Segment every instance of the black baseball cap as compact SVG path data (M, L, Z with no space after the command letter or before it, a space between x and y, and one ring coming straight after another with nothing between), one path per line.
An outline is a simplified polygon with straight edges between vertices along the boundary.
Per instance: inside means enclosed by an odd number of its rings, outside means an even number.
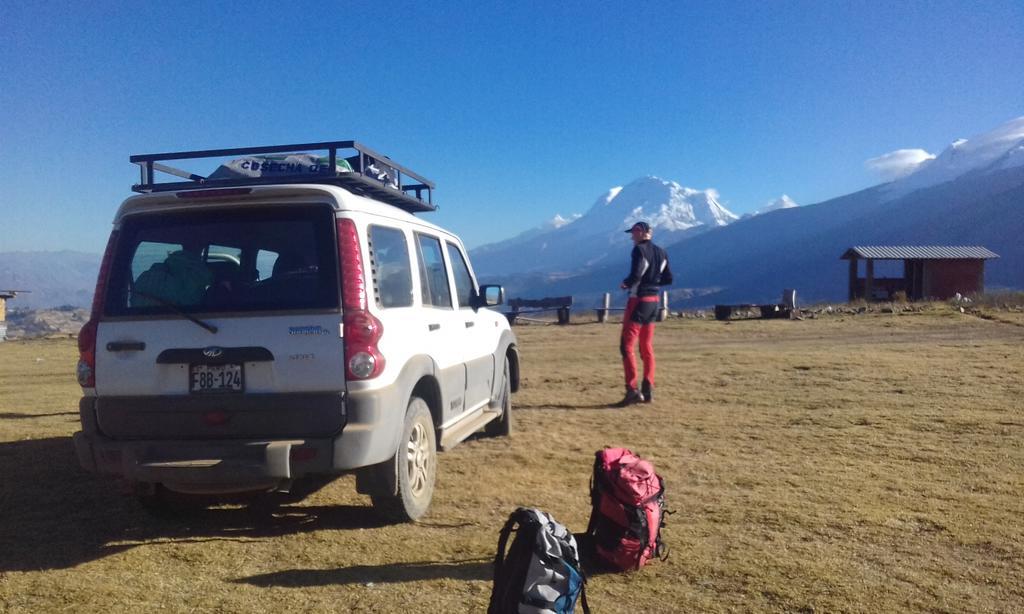
M637 222L629 229L624 232L630 233L634 230L640 229L643 233L647 233L651 231L651 228L649 224L642 221Z

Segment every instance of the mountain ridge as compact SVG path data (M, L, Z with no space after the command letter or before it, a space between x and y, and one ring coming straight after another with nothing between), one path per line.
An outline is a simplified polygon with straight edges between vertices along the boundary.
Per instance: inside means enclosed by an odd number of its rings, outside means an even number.
M72 250L55 251L24 251L0 252L0 290L20 290L17 296L7 303L9 309L33 309L66 306L84 307L91 304L102 255Z
M991 174L969 174L954 181L920 190L894 201L882 201L878 186L815 205L784 210L758 216L672 244L667 248L677 282L668 289L673 307L702 308L716 304L778 302L784 288L796 288L801 302L841 302L847 299L848 264L839 257L853 245L984 245L1001 257L986 264L986 286L990 288L1024 289L1024 244L1019 239L1024 223L1024 166ZM509 294L572 294L580 305L597 304L604 292L612 291L624 275L629 252L621 252L619 262L566 279L522 286L517 278L509 279Z
M654 240L668 250L677 274L677 286L668 290L675 303L691 307L705 307L718 302L770 302L778 300L783 288L797 288L806 300L845 301L847 289L847 264L838 258L849 246L870 244L983 245L1002 256L985 266L988 287L1024 288L1024 184L1024 116L971 139L959 139L938 156L920 163L914 171L900 178L819 203L797 207L782 207L697 233L667 233L655 227ZM598 261L581 261L575 273L545 278L538 269L513 271L512 249L529 250L532 246L507 243L505 273L493 272L482 266L477 269L488 282L508 285L509 295L573 294L581 304L596 303L602 293L616 287L624 272L629 246L627 241Z
M717 190L692 188L650 175L610 189L596 199L585 214L551 218L548 222L508 239L478 247L469 254L482 283L503 283L509 297L573 294L580 305L598 301L602 293L618 286L628 259L630 240L624 230L639 219L653 225L656 242L668 249L677 278L676 286L669 289L674 305L700 307L720 302L765 302L777 300L782 288L796 288L804 300L841 301L846 299L846 264L838 258L849 246L875 244L975 244L987 247L1002 256L985 266L988 287L1024 288L1024 159L1024 115L972 139L958 139L939 155L926 159L901 178L818 203L794 207L785 195L763 208L772 210L739 218L720 203ZM90 305L101 256L72 250L0 252L0 290L29 290L8 303L10 309Z

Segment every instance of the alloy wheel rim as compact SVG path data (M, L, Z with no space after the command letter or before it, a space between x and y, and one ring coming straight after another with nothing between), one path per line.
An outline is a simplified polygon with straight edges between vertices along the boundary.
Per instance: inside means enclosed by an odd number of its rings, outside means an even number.
M415 498L422 496L427 487L429 468L429 445L426 430L422 424L417 423L413 426L407 445L407 469L410 491Z

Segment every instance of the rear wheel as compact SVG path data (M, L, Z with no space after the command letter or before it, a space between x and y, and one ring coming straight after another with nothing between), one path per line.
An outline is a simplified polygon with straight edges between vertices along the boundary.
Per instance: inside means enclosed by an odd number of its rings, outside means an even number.
M433 422L426 402L422 398L414 397L410 400L406 414L400 446L395 458L397 477L397 495L382 496L378 495L372 497L373 506L387 517L399 521L415 521L425 514L431 501L436 475L436 436Z
M512 413L510 372L509 359L505 357L504 362L503 377L500 400L501 408L501 416L497 419L490 422L484 427L486 435L493 437L500 436L510 436L512 431Z

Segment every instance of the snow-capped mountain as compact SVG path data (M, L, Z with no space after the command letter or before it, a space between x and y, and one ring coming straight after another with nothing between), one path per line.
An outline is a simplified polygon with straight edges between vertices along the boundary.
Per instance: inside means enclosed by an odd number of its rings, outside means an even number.
M745 215L744 218L752 216L755 216L783 209L790 209L800 206L787 195L783 193L783 195L760 208L750 214Z
M561 214L556 214L555 217L548 221L547 225L552 228L560 228L580 218L582 214L577 213L571 215L567 218L562 217Z
M637 221L646 221L651 225L659 244L666 245L709 229L727 225L739 219L718 201L718 194L714 189L701 190L685 187L676 182L649 176L634 181L623 187L614 187L597 199L586 213L565 218L559 215L545 224L507 240L482 246L473 251L472 257L477 269L487 276L514 273L544 272L548 274L575 273L613 258L623 259L629 250L630 238L623 231Z
M599 198L585 214L573 223L576 229L589 233L622 233L623 229L640 220L648 222L655 231L679 232L700 226L708 228L726 225L739 218L718 202L718 193L712 189L702 191L682 186L676 182L649 176L634 181L624 187L611 189L607 194Z
M910 174L889 184L885 190L888 199L895 199L919 189L951 181L970 172L986 172L1007 169L1024 165L1024 116L1012 120L986 133L967 139L957 139L935 158L923 162Z

